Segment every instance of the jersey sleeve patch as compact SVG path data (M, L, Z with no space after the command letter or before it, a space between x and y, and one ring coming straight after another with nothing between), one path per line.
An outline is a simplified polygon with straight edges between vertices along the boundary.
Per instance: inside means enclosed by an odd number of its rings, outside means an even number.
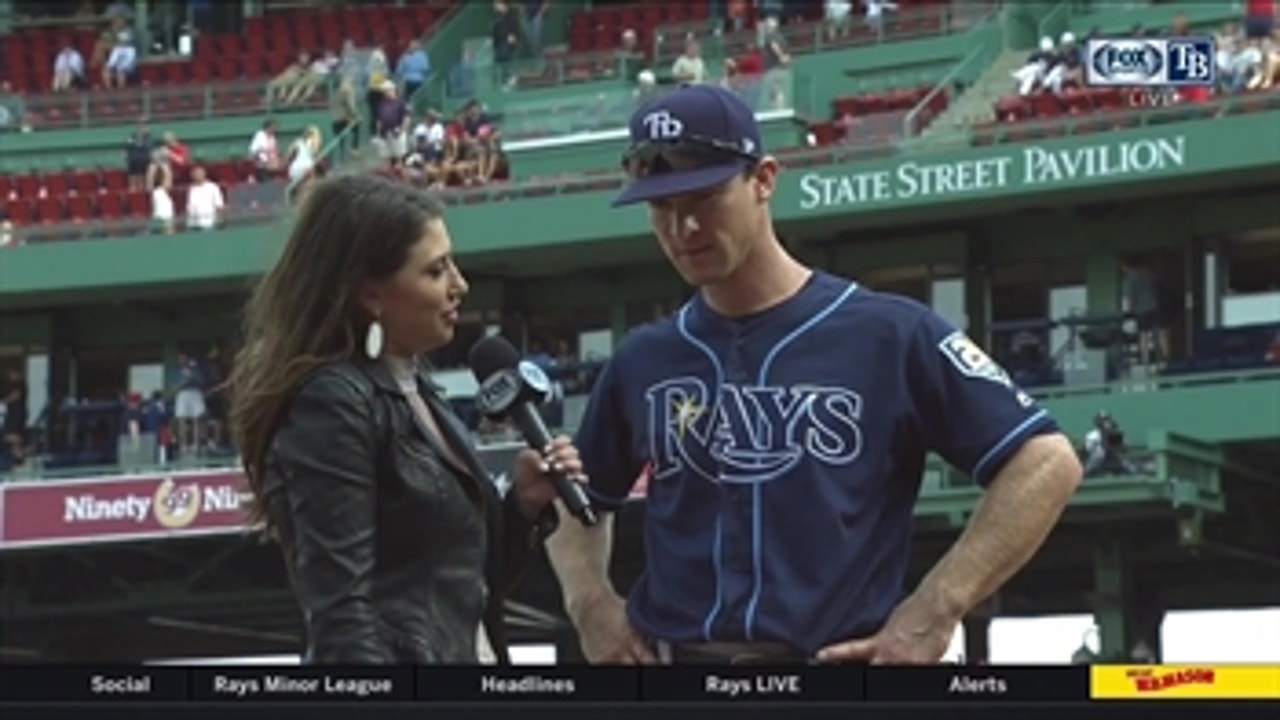
M977 344L968 337L964 332L956 331L947 336L939 343L938 347L943 356L964 376L996 383L1012 389L1013 384L1007 372L998 364Z

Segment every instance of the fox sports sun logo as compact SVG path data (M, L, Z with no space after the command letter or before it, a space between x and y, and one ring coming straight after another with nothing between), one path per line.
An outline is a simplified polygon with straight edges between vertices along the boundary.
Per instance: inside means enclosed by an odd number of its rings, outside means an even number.
M1088 63L1089 85L1143 85L1158 82L1164 73L1165 59L1163 49L1153 42L1137 40L1107 40L1103 41L1090 41L1088 52Z

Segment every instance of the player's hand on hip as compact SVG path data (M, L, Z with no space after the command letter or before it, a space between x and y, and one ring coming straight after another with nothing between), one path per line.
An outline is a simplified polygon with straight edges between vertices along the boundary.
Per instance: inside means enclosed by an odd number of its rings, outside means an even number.
M580 637L584 655L590 664L632 665L655 664L657 660L648 640L631 626L626 614L626 602L615 593L611 591L603 593L582 605L575 620Z
M516 459L513 489L516 493L522 510L528 517L536 517L551 502L557 497L557 490L548 475L552 472L559 472L579 482L587 481L577 449L568 437L558 436L541 453L528 449L521 450Z
M947 651L959 620L936 612L925 602L913 595L905 600L896 608L880 631L873 636L836 643L821 649L816 656L820 662L843 663L897 664L902 665L939 663Z

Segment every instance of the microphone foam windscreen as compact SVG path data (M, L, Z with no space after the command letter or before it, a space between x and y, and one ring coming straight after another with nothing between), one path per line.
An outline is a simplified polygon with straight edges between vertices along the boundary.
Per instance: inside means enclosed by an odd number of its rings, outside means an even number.
M520 355L514 346L501 336L493 335L482 339L473 346L469 352L468 363L477 380L482 382L495 373L505 369L515 368L520 363Z

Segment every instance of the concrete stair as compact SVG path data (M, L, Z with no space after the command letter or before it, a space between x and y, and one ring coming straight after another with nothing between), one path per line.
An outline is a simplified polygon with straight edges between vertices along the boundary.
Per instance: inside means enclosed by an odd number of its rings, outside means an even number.
M1005 50L992 64L921 133L921 140L938 140L959 135L965 129L975 124L988 122L994 119L992 107L997 99L1014 91L1014 84L1011 73L1024 65L1028 56L1028 51Z

